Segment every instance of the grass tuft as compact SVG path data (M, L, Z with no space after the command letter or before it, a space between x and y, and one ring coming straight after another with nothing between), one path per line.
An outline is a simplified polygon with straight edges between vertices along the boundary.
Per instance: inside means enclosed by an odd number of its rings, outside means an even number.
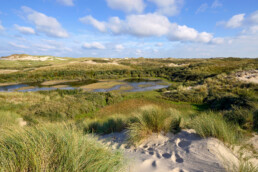
M207 112L199 115L194 118L191 123L190 126L192 128L202 137L214 137L219 139L223 141L224 142L232 144L237 143L242 137L242 135L239 130L237 126L231 123L227 123L223 118L221 114L216 114L212 112Z
M134 144L139 143L147 137L153 133L162 133L160 132L166 133L170 131L175 132L176 132L180 129L180 125L181 119L178 115L177 111L173 109L170 109L164 110L155 106L147 106L143 108L142 108L139 113L136 117L135 122L131 123L128 128L129 141Z
M71 127L59 124L45 124L44 126L32 127L25 127L22 129L18 128L0 129L0 167L1 171L75 171L92 171L109 172L118 171L122 168L123 160L121 153L117 152L113 152L100 143L94 138L88 135L84 135Z

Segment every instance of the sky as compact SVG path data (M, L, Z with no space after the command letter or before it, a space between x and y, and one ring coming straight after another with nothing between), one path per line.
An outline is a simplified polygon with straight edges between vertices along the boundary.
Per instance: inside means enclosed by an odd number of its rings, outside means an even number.
M64 57L106 57L117 58L132 57L165 58L169 57L180 58L236 57L245 57L258 58L258 0L252 0L145 0L30 0L0 0L0 56L4 56L15 54L50 55Z

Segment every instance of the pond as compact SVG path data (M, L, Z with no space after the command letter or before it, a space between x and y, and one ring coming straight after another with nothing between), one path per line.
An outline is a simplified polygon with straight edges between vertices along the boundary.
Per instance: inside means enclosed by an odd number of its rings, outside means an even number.
M14 92L16 91L21 92L25 92L46 91L60 89L66 90L77 89L82 89L86 91L97 92L108 92L113 91L130 92L134 92L147 91L159 89L166 88L170 85L169 84L161 80L136 79L128 79L124 80L99 80L101 81L96 80L74 81L49 81L41 83L25 83L8 85L0 86L0 91L3 92Z

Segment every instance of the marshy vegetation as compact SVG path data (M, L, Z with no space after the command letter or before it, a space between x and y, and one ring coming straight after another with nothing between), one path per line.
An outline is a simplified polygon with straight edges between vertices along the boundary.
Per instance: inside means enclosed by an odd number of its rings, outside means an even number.
M15 171L118 171L123 168L124 162L122 154L106 147L97 141L92 135L102 135L126 130L128 135L128 142L136 145L153 133L164 134L168 132L177 133L180 129L193 128L201 137L215 137L230 145L239 144L253 133L258 131L258 84L241 81L234 75L238 72L258 69L258 59L224 58L202 59L146 59L142 58L132 59L89 59L85 58L75 59L68 59L37 62L39 61L12 61L0 60L0 70L17 70L16 72L0 74L0 84L40 82L59 80L78 80L82 82L88 79L114 79L137 78L150 78L163 79L170 83L169 87L153 91L139 92L125 92L121 93L116 91L101 93L88 92L81 89L69 90L59 90L32 92L0 92L0 169ZM26 126L21 127L18 119L22 119Z

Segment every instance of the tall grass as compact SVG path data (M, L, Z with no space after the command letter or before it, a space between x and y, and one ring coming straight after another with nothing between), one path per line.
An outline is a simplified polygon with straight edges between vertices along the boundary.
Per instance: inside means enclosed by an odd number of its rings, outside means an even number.
M18 120L20 117L17 113L9 111L6 111L0 110L0 128L2 128L6 126L14 125L18 125Z
M66 125L44 124L46 125L35 127L26 127L22 129L12 128L0 130L0 171L67 171L93 171L103 172L109 171L111 172L120 170L123 165L123 159L121 153L117 152L113 152L100 143L95 139L88 135L84 135L71 127Z
M165 133L171 131L175 132L179 130L180 128L180 123L181 119L178 114L178 111L177 111L173 109L168 109L164 110L155 106L149 106L142 108L139 113L136 117L135 122L131 123L128 129L129 141L134 144L140 143L140 142L153 133L159 133L163 132Z
M242 137L242 136L237 126L232 124L225 121L220 113L208 112L199 115L194 118L190 124L190 127L194 129L201 137L214 137L219 139L227 143L233 144L238 142Z

